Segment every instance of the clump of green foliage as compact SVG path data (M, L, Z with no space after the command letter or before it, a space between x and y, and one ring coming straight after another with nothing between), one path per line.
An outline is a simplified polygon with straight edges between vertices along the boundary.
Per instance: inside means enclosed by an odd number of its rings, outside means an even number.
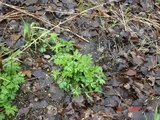
M52 58L53 62L59 67L55 70L52 70L52 74L51 74L54 80L56 81L60 88L66 91L71 91L74 96L78 96L82 94L89 96L90 93L99 92L101 92L101 87L105 82L105 75L104 75L101 67L93 64L91 55L82 55L79 51L74 48L74 45L72 41L68 41L61 39L59 39L57 34L51 32L43 28L39 27L37 27L35 23L34 25L30 24L32 25L27 25L27 27L25 27L24 34L27 38L29 40L37 45L37 43L41 45L41 46L45 46L43 52L48 48L53 51L54 51L55 55L54 54ZM44 36L40 37L38 37L42 34ZM29 30L29 29L33 29L34 30Z
M156 0L156 3L157 1L159 5L160 4L160 0Z
M157 106L154 113L154 120L160 120L160 106Z
M20 51L16 51L11 55L3 60L2 62L3 66L2 70L0 70L0 109L1 111L0 116L0 120L5 118L5 114L7 116L15 115L15 113L17 110L16 106L12 105L12 101L15 99L17 91L19 90L20 86L24 81L24 77L22 73L18 71L20 71L20 67L18 63L18 58L15 57L20 53L21 53Z
M82 55L79 51L74 49L72 41L59 40L55 40L56 45L52 47L52 50L56 53L52 58L55 64L59 66L60 67L56 70L53 70L52 73L53 79L56 80L56 81L60 88L66 91L72 91L72 93L74 96L78 96L82 94L89 96L90 93L99 92L101 92L101 87L105 82L105 75L104 75L101 67L93 64L91 55Z
M2 43L0 43L0 47L1 51L0 49L0 55L4 54L9 51L9 48L5 47L6 46Z
M35 48L34 49L36 52L37 50L42 53L46 51L48 47L49 45L50 47L50 42L53 42L48 40L50 40L50 36L49 36L50 34L48 30L44 28L40 27L39 28L39 24L34 22L30 24L28 23L24 23L24 37L26 44L24 47L29 46L27 45L32 44L31 48Z

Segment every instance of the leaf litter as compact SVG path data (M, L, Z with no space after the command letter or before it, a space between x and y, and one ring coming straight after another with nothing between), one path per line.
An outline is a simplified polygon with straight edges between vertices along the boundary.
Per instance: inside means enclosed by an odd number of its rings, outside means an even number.
M100 94L93 94L94 101L89 101L83 96L76 98L72 97L70 94L60 90L57 86L51 79L48 72L53 66L49 61L50 54L46 53L43 55L28 51L25 57L21 56L23 69L23 74L29 79L21 88L20 92L17 96L15 103L19 109L15 117L9 119L25 119L32 120L37 119L62 120L60 119L87 120L92 119L98 120L131 119L135 120L140 119L144 119L144 112L150 120L152 120L154 115L154 110L159 103L160 83L160 70L159 63L160 59L159 48L160 44L159 40L160 32L159 34L160 23L156 21L159 19L159 5L151 0L146 1L126 0L127 1L119 0L111 0L107 2L103 0L98 2L93 0L82 0L85 5L90 1L90 7L106 2L104 6L99 8L90 10L86 13L78 16L73 20L67 22L62 26L65 28L69 28L77 34L89 40L89 43L85 43L79 38L68 32L61 30L58 28L55 29L63 39L70 38L75 41L75 46L84 53L92 53L95 62L103 67L105 73L109 80L103 87L103 92ZM78 1L74 0L48 0L44 1L32 0L3 0L2 2L16 6L21 7L37 16L41 17L51 23L57 24L59 22L67 19L80 11L78 7ZM21 33L22 29L22 21L20 16L24 16L24 13L19 13L13 17L11 13L14 11L3 5L0 5L0 31L0 35L4 40L0 42L0 44L6 43L9 47L18 49L25 43L22 43L23 37ZM52 27L42 21L38 21L45 27ZM29 17L22 18L28 21L36 21ZM0 61L0 69L3 69ZM7 13L10 13L7 17Z

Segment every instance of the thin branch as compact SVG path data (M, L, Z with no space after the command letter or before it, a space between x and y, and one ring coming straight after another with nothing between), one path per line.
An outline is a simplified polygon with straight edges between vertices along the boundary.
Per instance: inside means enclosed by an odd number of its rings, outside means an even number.
M25 14L41 21L49 25L53 26L54 27L49 30L50 31L51 31L56 28L57 28L57 27L61 29L69 32L83 40L87 42L90 42L81 36L75 33L70 30L60 27L61 25L69 21L71 21L77 17L78 16L87 12L87 11L95 9L102 6L106 4L106 3L101 4L85 10L79 13L75 13L77 14L61 22L58 23L60 24L54 25L47 20L45 19L41 19L43 18L38 17L31 13L27 11L12 5L5 3L4 3L0 1L0 4L4 5L11 8L21 12Z

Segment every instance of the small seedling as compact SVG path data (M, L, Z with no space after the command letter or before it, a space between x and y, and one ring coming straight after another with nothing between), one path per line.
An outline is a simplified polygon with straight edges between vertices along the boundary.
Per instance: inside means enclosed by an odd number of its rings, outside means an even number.
M157 106L154 113L154 120L160 120L160 106Z
M41 27L40 28L38 24L33 22L34 23L28 24L30 23L24 23L24 38L26 43L25 47L31 44L32 44L31 48L33 48L36 52L37 50L42 53L46 51L48 47L48 45L49 47L51 43L50 38L50 32L46 29ZM40 36L43 34L43 35L41 38Z

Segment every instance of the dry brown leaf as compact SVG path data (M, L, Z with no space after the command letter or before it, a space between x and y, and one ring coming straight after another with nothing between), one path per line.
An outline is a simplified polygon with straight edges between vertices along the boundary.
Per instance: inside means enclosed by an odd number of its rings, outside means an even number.
M129 76L133 76L137 74L138 73L134 70L130 69L124 73Z
M17 41L21 36L21 34L19 33L17 34L12 34L11 37L12 41Z
M133 42L138 42L139 40L138 35L134 32L130 32L130 40Z
M155 84L155 77L151 76L149 76L148 80L152 81L151 82L151 86L154 86Z
M25 70L21 72L23 73L23 74L29 78L31 78L32 72L31 70Z

